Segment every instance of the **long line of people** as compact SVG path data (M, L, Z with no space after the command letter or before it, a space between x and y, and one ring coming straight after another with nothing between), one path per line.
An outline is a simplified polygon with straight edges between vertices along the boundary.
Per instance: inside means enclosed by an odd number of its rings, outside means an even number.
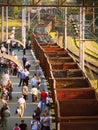
M36 73L35 72L33 76L30 80L30 68L31 66L25 55L26 61L24 62L22 57L23 64L23 68L18 68L16 65L17 70L15 72L15 76L16 76L20 79L19 84L18 86L21 87L22 85L21 93L22 91L22 94L20 98L18 100L18 105L16 110L20 117L23 117L25 109L26 109L27 105L26 106L26 101L28 98L29 91L28 88L30 82L31 89L30 92L31 94L32 102L37 102L38 104L38 105L33 113L33 110L32 113L31 126L31 130L37 130L38 128L42 130L50 130L50 120L49 113L51 105L50 102L50 97L49 93L45 91L44 86L40 83L42 83L41 74L41 72L39 75L39 68L37 63L37 67L35 67ZM12 99L13 85L10 79L9 73L8 70L6 70L3 75L2 78L2 84L0 86L0 94L1 100L0 102L3 102L3 106L2 104L1 109L3 108L5 104L9 105L8 104L7 100L8 101ZM1 110L1 114L2 116L2 112ZM7 121L6 119L5 123ZM16 125L18 124L17 122ZM2 124L4 124L3 122ZM30 67L27 67L28 66ZM8 116L7 117L8 119Z
M10 109L8 105L8 100L11 100L12 98L12 96L13 86L11 81L10 78L8 71L9 70L5 70L2 76L2 83L0 85L0 112L1 122L0 120L1 127L3 127L7 126L7 122L8 118L10 115Z
M40 83L41 85L41 81L40 77L38 77L35 73L34 75L31 79L31 85L32 89L31 87L32 102L38 102L38 105L32 114L31 125L31 130L50 130L50 118L49 113L51 104L50 103L50 95L46 92L44 91L46 90L39 87L40 85L41 87ZM23 105L21 107L19 104L18 109L19 110L21 111L18 111L18 114L22 117L24 113L26 101L28 97L28 88L25 82L24 83L24 84L22 88L22 92L23 96L18 99L18 102L21 102L19 103ZM23 92L24 90L24 94ZM25 102L24 100L25 98Z
M32 101L34 102L38 102L38 106L37 107L34 111L33 115L32 116L31 125L31 129L34 130L50 130L50 118L49 114L51 105L50 102L50 97L49 93L45 91L44 86L41 85L41 81L40 77L35 74L31 80L31 84L32 88L31 87Z
M0 86L0 97L4 96L6 100L11 100L12 99L13 85L10 79L10 77L8 71L9 70L5 70L3 75L2 76L2 82Z
M34 73L33 77L30 79L29 77L30 73L27 73L30 71L28 70L26 68L24 69L21 70L21 68L19 74L20 81L19 86L23 85L22 86L22 91L23 97L21 97L18 99L18 103L20 99L23 98L25 99L25 102L28 98L28 85L27 81L29 81L31 88L30 92L31 94L32 102L37 102L38 104L38 105L34 111L35 112L32 112L31 126L31 130L50 130L50 118L49 114L51 106L50 101L50 94L49 96L48 92L45 91L44 86L40 83L42 83L41 75L38 74L40 73ZM28 77L27 75L28 79L27 77L28 80L26 80L26 76L25 71L26 70ZM22 108L21 110L24 114L24 109L25 111L24 107L22 111ZM25 66L26 62L25 63L25 65L24 62L23 63L24 67ZM38 72L38 71L35 67L36 72ZM18 109L19 111L19 107L18 105ZM23 114L22 115L23 117Z

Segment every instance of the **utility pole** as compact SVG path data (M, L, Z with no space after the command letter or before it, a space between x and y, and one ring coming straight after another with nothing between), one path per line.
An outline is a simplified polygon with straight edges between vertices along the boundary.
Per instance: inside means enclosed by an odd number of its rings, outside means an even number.
M37 8L38 14L38 23L40 23L40 13L41 7L39 7ZM38 3L41 5L41 2ZM38 1L39 1L40 0L38 0Z
M1 33L2 37L2 43L4 40L4 6L2 6L2 35Z
M67 49L67 7L65 7L65 39L64 44L64 48Z
M32 8L28 7L28 32L30 29L30 9Z
M93 20L92 27L93 31L92 29L93 33L95 33L95 10L93 6ZM93 1L93 5L94 7L94 3Z
M82 69L84 70L84 49L85 35L85 8L81 7L80 8L80 57L79 62Z
M26 7L23 7L22 10L22 41L24 44L24 49L23 54L27 53L25 52L26 46ZM26 5L27 4L27 0L23 0L23 5Z
M8 39L8 6L6 6L6 42Z

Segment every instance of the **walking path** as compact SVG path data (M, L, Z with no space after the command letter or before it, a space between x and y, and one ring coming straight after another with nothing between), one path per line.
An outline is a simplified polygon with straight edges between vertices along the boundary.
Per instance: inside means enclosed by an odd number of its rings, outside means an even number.
M20 97L22 93L21 94L21 89L23 88L19 87L18 88L19 80L18 76L16 76L10 75L10 78L12 82L14 89L12 95L12 100L10 101L8 101L9 107L10 107L11 115L8 120L8 127L4 129L2 128L0 128L0 130L12 130L15 124L16 123L20 123L21 119L24 119L28 126L28 130L31 130L31 126L30 124L34 110L35 110L38 104L37 102L33 103L32 102L31 92L30 94L31 87L30 82L31 78L35 72L35 62L36 58L33 52L34 51L28 50L26 50L26 54L27 58L30 62L31 63L30 72L29 86L28 87L29 91L28 100L25 102L27 102L27 106L24 113L23 117L21 118L16 114L15 113L18 103L17 105L17 97ZM41 84L41 88L43 88L44 87L47 92L47 87L45 78L42 71L41 67L39 67L39 71L41 72L41 76L43 80L42 80ZM14 50L15 54L18 56L18 60L22 63L23 50L17 51L19 50Z

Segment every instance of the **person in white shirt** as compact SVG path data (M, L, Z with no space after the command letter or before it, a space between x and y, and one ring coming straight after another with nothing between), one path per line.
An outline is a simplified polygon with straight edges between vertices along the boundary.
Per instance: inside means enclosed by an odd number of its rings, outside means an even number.
M41 121L40 121L42 125L42 130L50 130L50 118L48 112L44 112L43 117L41 117Z
M10 78L8 70L5 70L3 75L2 76L2 85L5 85L6 86L8 82L9 79L10 81Z
M38 117L33 117L33 119L31 121L31 130L39 130L40 128L40 123L37 118Z
M28 84L30 72L25 68L24 70L25 76L25 80L24 81L28 87Z
M38 97L38 89L36 87L32 87L31 90L32 98L32 102L33 102L37 101Z
M1 49L1 53L6 53L6 49L2 43Z
M17 61L18 60L18 56L15 54L14 53L14 57Z
M24 109L26 108L26 102L24 98L23 99L23 94L18 100L18 106L20 110L21 114L20 112L20 117L22 117L24 113Z
M29 72L29 70L31 66L30 62L28 61L26 61L25 66L25 67Z

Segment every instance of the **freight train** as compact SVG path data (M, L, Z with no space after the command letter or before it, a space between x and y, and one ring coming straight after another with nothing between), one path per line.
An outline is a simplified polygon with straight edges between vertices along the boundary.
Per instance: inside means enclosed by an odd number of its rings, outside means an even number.
M48 16L46 20L43 20L43 22L37 25L33 33L32 34L32 47L34 51L36 56L39 60L40 61L40 65L42 68L44 72L44 74L49 84L50 90L51 90L54 107L55 114L56 130L98 130L98 105L97 96L96 92L89 82L88 78L81 68L79 64L75 61L69 53L68 51L61 47L51 39L49 33L54 26L55 22L55 17Z

